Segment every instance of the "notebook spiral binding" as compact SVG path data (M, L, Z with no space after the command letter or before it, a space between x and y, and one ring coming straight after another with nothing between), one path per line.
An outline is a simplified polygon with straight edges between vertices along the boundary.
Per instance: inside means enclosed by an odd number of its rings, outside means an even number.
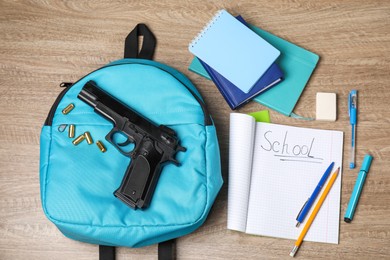
M197 43L209 29L219 18L222 15L223 11L224 10L219 10L214 16L203 28L193 39L190 43L189 46L189 48L194 48L194 47Z

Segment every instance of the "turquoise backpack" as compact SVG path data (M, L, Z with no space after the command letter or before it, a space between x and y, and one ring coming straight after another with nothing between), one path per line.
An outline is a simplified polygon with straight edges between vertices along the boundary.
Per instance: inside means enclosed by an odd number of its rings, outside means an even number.
M152 60L156 41L150 30L143 24L138 24L132 32L127 36L125 44L125 58L111 63L90 73L73 84L60 84L64 88L53 105L43 126L40 139L40 177L41 199L44 213L66 237L80 241L100 245L101 259L114 258L113 246L139 247L167 241L167 249L159 249L159 258L172 258L172 239L188 234L203 224L222 185L219 149L215 126L198 91L188 78L178 71L166 65ZM133 209L114 196L115 192L121 184L125 172L132 160L123 154L104 138L113 129L113 123L95 112L93 108L78 97L84 86L90 81L156 125L164 125L175 131L181 146L187 150L175 153L175 158L180 164L167 163L163 166L149 206L142 209ZM71 143L80 135L86 136L84 132L89 132L92 140L83 140L77 145ZM142 48L138 53L138 36L144 36ZM96 146L98 140L104 147ZM75 131L74 137L69 137ZM67 106L73 104L74 108Z

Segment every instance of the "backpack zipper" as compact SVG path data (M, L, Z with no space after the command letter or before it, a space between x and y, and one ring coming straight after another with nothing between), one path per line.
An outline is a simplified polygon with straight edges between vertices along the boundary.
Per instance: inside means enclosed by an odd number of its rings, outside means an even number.
M63 82L59 85L61 87L65 87L66 88L71 86L72 85L74 84L71 82Z
M64 88L57 97L51 108L47 117L44 123L45 126L51 126L55 111L57 108L59 103L63 97L73 84L74 83L66 82L61 82L59 86Z
M59 86L64 88L60 93L56 99L50 110L48 115L44 123L45 126L51 126L55 112L60 102L64 96L71 87L72 86L77 83L81 80L93 73L104 68L115 66L118 66L126 64L135 64L131 62L127 62L129 63L124 63L105 66L95 70L89 73L74 83L66 82L62 82ZM184 85L186 88L196 100L199 104L204 114L204 118L205 126L212 125L213 123L211 119L210 115L204 103L187 85L178 78L169 72L159 67L155 67L166 72L171 75Z

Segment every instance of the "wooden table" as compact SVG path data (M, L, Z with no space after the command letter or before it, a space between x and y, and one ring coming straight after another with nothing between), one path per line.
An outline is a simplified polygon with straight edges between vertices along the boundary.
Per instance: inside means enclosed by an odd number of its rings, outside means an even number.
M294 111L302 116L315 117L315 96L317 92L336 92L338 97L338 120L334 122L306 121L291 119L271 110L271 118L274 123L344 131L345 135L340 227L340 243L336 245L305 242L297 255L298 259L386 259L390 259L390 117L389 109L390 93L390 2L381 0L311 1L286 0L282 1L173 1L80 1L21 1L1 0L0 6L0 259L98 259L97 247L65 238L44 215L41 206L39 191L39 143L40 129L54 100L60 91L59 82L71 82L107 63L122 57L124 37L139 22L146 22L158 37L155 59L173 66L187 75L200 90L216 123L220 142L224 185L205 224L192 234L178 239L178 259L286 259L295 241L248 235L226 229L228 144L229 107L211 82L186 70L192 58L186 46L218 9L224 8L233 14L242 14L247 21L320 55L320 62ZM347 108L347 95L352 88L359 89L359 108L357 140L357 164L361 164L364 155L369 152L375 157L352 224L347 224L342 220L358 171L348 169L349 144L351 137ZM138 249L120 248L117 252L117 259L156 259L156 245ZM265 109L259 103L251 102L238 111L243 113Z

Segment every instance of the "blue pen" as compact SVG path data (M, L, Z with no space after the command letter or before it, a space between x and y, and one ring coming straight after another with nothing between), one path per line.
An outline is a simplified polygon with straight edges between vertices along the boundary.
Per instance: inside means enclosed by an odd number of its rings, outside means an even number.
M357 204L362 190L363 186L373 158L370 154L365 155L365 156L359 173L347 208L344 218L345 222L349 223L352 221Z
M331 172L334 165L334 162L332 162L327 169L320 180L310 197L305 203L303 206L296 219L297 221L296 227L299 227L300 223L302 223L304 220L310 209L312 205L315 201L322 188L326 182Z
M350 169L356 168L355 167L355 149L356 134L357 114L357 90L352 90L349 95L349 112L350 122L352 129L351 145L350 164Z

